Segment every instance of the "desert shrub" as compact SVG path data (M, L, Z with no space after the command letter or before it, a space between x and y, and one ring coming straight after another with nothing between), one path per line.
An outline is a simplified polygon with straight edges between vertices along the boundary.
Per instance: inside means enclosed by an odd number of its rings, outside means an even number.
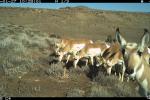
M58 78L63 76L63 73L64 71L62 63L61 62L59 63L55 63L57 64L52 63L45 72L47 72L45 73L51 77L54 77Z
M73 89L69 89L66 94L67 97L83 97L85 93L84 91L79 89L80 88L75 88Z
M124 82L122 82L118 80L118 76L112 75L109 76L104 74L104 72L100 71L99 71L98 75L93 79L94 83L93 85L92 83L91 91L89 95L90 96L101 96L99 97L103 96L106 97L104 96L119 97L139 97L140 95L137 91L136 92L134 88L136 88L132 86L131 83L129 83L124 80Z
M49 39L47 35L48 34L43 33L39 31L37 31L29 27L16 25L14 24L0 24L0 61L0 67L2 67L3 71L7 76L14 77L22 76L23 75L30 71L33 67L34 64L37 59L33 59L31 53L38 52L42 49L48 48L49 46L49 45L46 40L47 39ZM40 51L42 52L44 52L45 51ZM38 50L39 48L39 51Z
M100 71L99 71L97 75L93 80L94 81L99 83L103 86L109 86L111 82L112 83L118 83L119 81L117 76L111 75L110 76L105 74L104 72Z
M7 74L9 76L17 76L13 74L17 74L18 77L19 73L22 74L24 73L23 70L26 71L27 71L27 67L28 69L32 64L33 62L31 57L30 59L30 57L26 55L26 49L22 44L21 42L18 42L14 40L9 37L6 38L2 40L0 40L0 49L1 47L0 52L1 52L0 61L2 65L3 69L6 75Z
M0 84L0 96L3 97L8 96L7 91L6 93L7 88L6 87L6 83L5 85L2 81Z
M113 97L112 93L111 93L107 87L104 87L95 83L96 84L92 85L90 93L89 92L88 97Z
M138 91L135 90L135 87L132 87L128 82L124 82L122 83L114 84L114 87L112 89L114 92L115 93L114 96L119 97L140 97L141 96ZM133 84L133 83L132 82L132 84Z

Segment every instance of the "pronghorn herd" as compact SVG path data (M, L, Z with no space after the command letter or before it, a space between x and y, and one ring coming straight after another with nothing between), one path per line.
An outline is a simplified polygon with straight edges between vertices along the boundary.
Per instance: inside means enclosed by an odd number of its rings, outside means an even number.
M57 43L55 43L56 48L55 51L59 57L59 61L62 61L63 57L66 56L67 56L67 60L66 62L67 64L69 60L72 55L73 63L73 65L76 69L80 59L85 58L87 58L86 65L88 65L88 58L90 58L91 65L94 67L94 57L96 58L96 62L103 65L109 75L111 74L111 70L113 66L118 65L122 68L121 72L119 74L119 81L120 79L123 83L125 73L127 74L129 78L131 78L136 79L139 84L144 90L144 92L143 92L147 97L149 92L150 94L150 74L149 76L150 70L150 48L148 42L149 44L149 35L150 35L147 29L144 29L144 33L141 39L139 44L127 42L121 34L119 30L117 27L115 35L115 40L110 43L103 41L99 43L93 42L92 40L84 39L59 39L61 40ZM99 64L95 65L98 66L98 65Z

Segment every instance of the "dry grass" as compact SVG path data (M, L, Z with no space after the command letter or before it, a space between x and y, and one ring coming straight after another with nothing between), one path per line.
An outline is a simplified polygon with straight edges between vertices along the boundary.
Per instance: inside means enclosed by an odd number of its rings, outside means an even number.
M58 58L52 55L55 44L58 40L59 37L55 36L49 36L49 33L54 33L62 37L81 38L86 38L94 40L105 40L107 36L112 35L113 37L116 27L120 27L122 34L130 41L137 41L142 34L144 28L150 29L150 20L149 18L150 14L137 13L117 12L98 10L90 9L82 6L78 7L70 8L68 7L57 10L47 10L24 8L0 8L1 15L0 18L1 22L0 27L0 73L4 73L8 77L15 80L15 78L21 77L32 71L35 76L36 72L40 76L46 75L56 78L62 76L63 72L63 67L69 67L69 74L72 82L79 82L80 78L80 75L89 74L88 78L92 79L93 83L90 88L90 92L86 95L85 95L83 90L74 87L68 90L65 96L70 97L76 96L77 97L83 96L92 97L124 97L139 96L138 92L135 90L132 82L130 83L124 82L122 83L118 81L118 77L112 75L110 76L105 76L103 72L97 68L89 66L79 66L82 67L75 70L71 64L65 65L63 63L57 62ZM18 94L17 90L13 91L13 89L17 83L9 89L7 85L5 87L2 82L1 82L0 87L0 96L13 96L16 91L15 95L24 96L33 96L34 85L32 84L22 84L20 87L20 93L22 94ZM45 93L49 93L54 90L49 90ZM49 53L51 55L52 56L48 57ZM66 85L71 85L70 83Z
M82 90L78 88L73 88L75 89L69 89L66 94L67 97L83 97L85 95L85 91Z
M103 96L101 97L105 96L104 97L110 96L108 97L140 97L140 94L134 89L135 87L134 88L129 84L131 83L125 82L127 81L121 82L119 81L117 76L112 75L108 76L109 75L104 75L104 73L103 72L99 72L97 76L92 80L94 80L94 84L92 84L91 91L89 95L90 96L99 97ZM132 84L134 84L133 82Z
M49 46L47 43L46 38L47 40L47 36L42 34L43 33L37 32L29 28L26 28L22 26L11 24L1 24L0 27L0 36L1 34L0 41L0 50L1 54L0 59L1 66L3 70L4 73L8 76L13 77L17 77L21 76L25 74L32 69L33 66L35 61L34 57L32 56L30 51L33 50L44 48L48 48Z
M46 74L51 77L59 78L63 76L63 73L64 71L62 63L53 64L55 63L51 64L47 70L46 69Z

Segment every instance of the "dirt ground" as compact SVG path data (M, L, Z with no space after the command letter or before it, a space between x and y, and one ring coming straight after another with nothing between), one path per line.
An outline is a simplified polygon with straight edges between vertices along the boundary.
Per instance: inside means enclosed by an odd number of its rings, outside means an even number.
M150 30L150 14L140 13L117 12L98 10L100 11L94 11L88 8L67 8L56 10L51 10L45 9L45 10L25 8L0 8L1 15L0 16L0 23L3 24L8 23L12 23L18 25L27 26L38 30L44 33L50 34L54 33L62 37L77 38L85 38L95 40L105 40L108 34L114 36L115 28L120 26L120 30L127 40L134 42L138 42L143 33L143 29L146 28ZM71 76L67 79L56 78L46 74L45 71L50 67L49 60L45 58L48 57L49 53L42 53L46 57L41 59L41 65L37 66L36 70L30 72L20 78L9 78L1 72L0 75L0 89L4 91L0 95L7 96L16 96L31 97L29 96L36 97L63 97L67 96L69 92L73 89L77 89L81 90L81 96L87 96L90 92L93 81L88 77L84 71L78 69L80 72L73 73L73 75L71 75L71 72L68 72ZM129 82L134 91L136 87L134 84L136 83ZM39 57L35 52L35 57Z

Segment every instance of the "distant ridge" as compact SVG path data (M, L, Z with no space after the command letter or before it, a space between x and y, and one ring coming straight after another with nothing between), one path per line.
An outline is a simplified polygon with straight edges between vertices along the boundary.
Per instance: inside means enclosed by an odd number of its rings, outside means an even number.
M70 9L83 10L88 10L93 9L86 6L81 6L71 7L67 6L69 7L62 7L58 9Z

